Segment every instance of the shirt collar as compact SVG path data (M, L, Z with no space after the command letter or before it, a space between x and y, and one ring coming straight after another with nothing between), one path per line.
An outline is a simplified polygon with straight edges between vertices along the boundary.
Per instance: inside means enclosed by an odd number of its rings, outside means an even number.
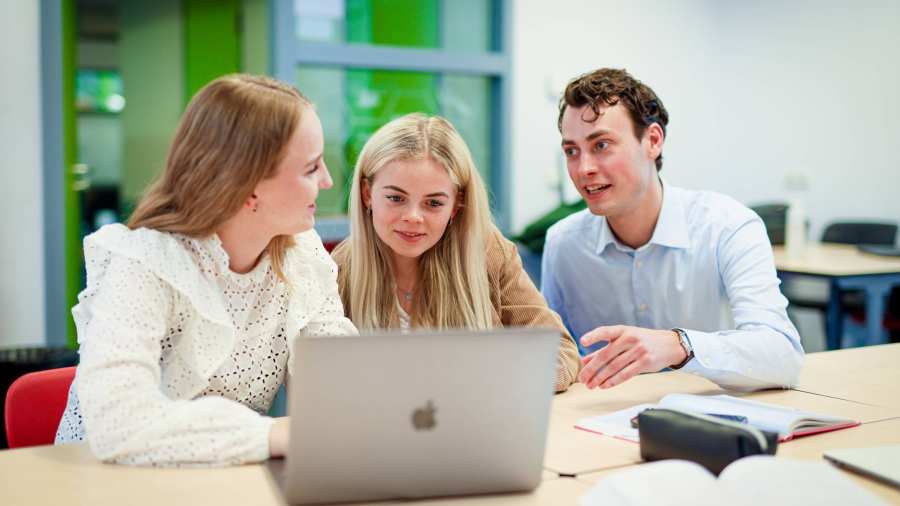
M674 248L690 248L690 238L682 190L676 187L667 184L661 179L663 190L663 199L659 218L650 242L663 246Z
M608 222L605 216L601 216L599 220L596 221L597 233L597 237L596 254L600 255L610 244L618 245L616 247L624 247L616 238L609 226Z
M242 274L231 271L229 267L230 258L217 234L214 233L204 238L191 239L200 254L198 260L204 268L219 277L240 287L245 288L254 283L261 283L267 275L271 263L268 253L264 252L262 257L250 272Z
M657 244L663 246L675 248L690 248L690 240L682 193L679 188L668 185L660 178L663 189L663 198L659 217L653 234L648 244ZM632 249L617 240L605 217L600 217L596 224L597 229L596 234L597 239L596 250L597 255L602 254L608 245L613 244L623 251Z

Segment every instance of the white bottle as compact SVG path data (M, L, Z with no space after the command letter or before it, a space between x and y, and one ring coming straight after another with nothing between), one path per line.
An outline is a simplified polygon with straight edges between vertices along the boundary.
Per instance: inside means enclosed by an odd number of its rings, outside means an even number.
M806 229L805 224L806 218L805 211L799 199L794 199L789 205L786 220L786 226L785 249L788 257L794 258L803 257L806 247Z

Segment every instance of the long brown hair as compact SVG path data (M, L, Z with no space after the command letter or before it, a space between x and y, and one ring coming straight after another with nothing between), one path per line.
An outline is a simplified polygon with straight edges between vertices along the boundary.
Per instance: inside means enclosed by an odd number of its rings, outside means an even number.
M195 237L207 237L228 219L238 212L260 181L272 177L285 154L285 147L296 129L303 111L310 103L296 88L268 77L238 74L221 77L209 83L192 98L182 118L167 156L165 168L157 180L148 187L127 224L132 229L143 227ZM294 244L292 236L281 235L272 239L267 248L275 272L284 281L283 262L285 251Z
M465 142L450 122L443 118L414 113L400 117L381 127L366 143L358 159L351 185L350 199L351 237L334 253L341 266L338 275L338 286L347 313L356 326L363 329L395 327L399 324L391 250L378 236L362 199L363 179L371 186L382 168L394 161L433 159L444 168L459 191L459 210L447 227L442 238L419 258L419 294L421 298L410 315L412 325L417 327L486 329L493 326L491 302L485 251L492 227L491 214L485 187Z

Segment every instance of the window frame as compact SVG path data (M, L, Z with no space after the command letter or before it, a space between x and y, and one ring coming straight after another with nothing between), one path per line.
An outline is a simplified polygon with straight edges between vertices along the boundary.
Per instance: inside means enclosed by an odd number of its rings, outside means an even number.
M488 189L495 222L502 231L507 232L511 221L510 159L508 149L510 145L511 98L511 0L490 0L492 12L491 51L476 52L347 43L330 43L298 41L293 33L296 22L293 6L295 0L271 0L271 53L272 71L275 77L289 83L295 82L297 67L301 65L332 66L346 69L391 70L451 73L490 78L492 111L488 114L491 150Z

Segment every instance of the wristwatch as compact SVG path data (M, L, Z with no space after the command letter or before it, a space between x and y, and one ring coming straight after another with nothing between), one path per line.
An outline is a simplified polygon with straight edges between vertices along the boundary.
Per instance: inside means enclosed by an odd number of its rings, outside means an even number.
M686 353L686 358L681 363L669 366L671 369L676 370L682 368L695 356L690 340L687 334L683 329L677 328L670 329L677 334L679 339L679 343Z

